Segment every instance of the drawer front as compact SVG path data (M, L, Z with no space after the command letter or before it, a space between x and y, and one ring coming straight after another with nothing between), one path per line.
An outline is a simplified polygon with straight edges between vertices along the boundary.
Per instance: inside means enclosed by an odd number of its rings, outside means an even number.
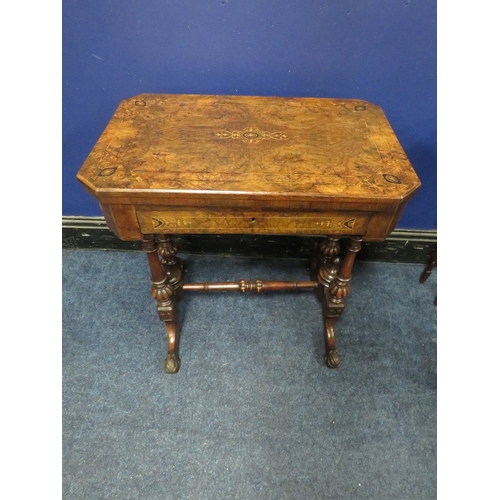
M347 235L352 234L360 235L364 233L370 219L370 214L349 212L331 213L264 212L244 212L213 210L194 211L178 210L145 211L137 210L137 216L142 234L161 233L190 234L317 234Z

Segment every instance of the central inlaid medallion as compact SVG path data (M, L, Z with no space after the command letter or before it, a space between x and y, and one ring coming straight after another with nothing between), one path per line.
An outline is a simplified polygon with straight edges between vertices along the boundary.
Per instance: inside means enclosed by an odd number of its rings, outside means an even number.
M215 133L215 136L220 139L239 139L249 143L256 143L263 139L266 140L272 139L277 140L283 140L287 138L286 134L279 132L275 132L263 131L253 127L248 127L242 131L238 131L222 130Z

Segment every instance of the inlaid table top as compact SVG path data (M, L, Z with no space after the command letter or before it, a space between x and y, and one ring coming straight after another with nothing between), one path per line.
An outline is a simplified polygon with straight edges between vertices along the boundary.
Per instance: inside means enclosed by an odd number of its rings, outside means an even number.
M420 182L383 112L378 106L359 100L319 98L291 98L240 96L142 94L121 102L116 112L79 172L77 177L99 201L109 225L124 239L135 239L145 232L169 231L179 233L213 232L299 234L324 234L333 226L348 233L363 234L366 240L381 240L393 229L403 205L419 186ZM166 216L165 207L175 211L174 218Z

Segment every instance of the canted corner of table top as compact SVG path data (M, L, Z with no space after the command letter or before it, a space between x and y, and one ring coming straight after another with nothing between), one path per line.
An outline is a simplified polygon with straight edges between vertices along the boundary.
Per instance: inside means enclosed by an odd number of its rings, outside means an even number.
M369 238L383 239L399 215L402 207L421 183L381 108L364 100L345 99L239 96L140 94L122 102L78 174L78 178L98 200L120 234L126 238L139 236L142 226L161 230L202 231L283 232L313 234L336 225L335 217L349 216L357 220L356 229ZM205 217L233 218L230 225L213 224L197 225ZM175 212L180 223L156 222L148 214L156 213L156 220L166 219L157 213ZM310 214L323 215L329 220L317 219L310 228ZM235 220L248 213L252 224ZM186 218L189 211L195 211L188 222ZM116 215L119 210L130 215ZM348 224L339 229L349 229Z

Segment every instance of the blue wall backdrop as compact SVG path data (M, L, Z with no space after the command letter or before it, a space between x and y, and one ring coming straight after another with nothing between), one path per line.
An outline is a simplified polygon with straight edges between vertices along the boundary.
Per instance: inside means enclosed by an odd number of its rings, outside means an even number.
M63 215L101 216L98 204L81 187L75 176L121 100L140 93L187 93L359 98L382 106L423 185L408 205L397 227L408 229L436 229L436 0L89 0L63 0Z

